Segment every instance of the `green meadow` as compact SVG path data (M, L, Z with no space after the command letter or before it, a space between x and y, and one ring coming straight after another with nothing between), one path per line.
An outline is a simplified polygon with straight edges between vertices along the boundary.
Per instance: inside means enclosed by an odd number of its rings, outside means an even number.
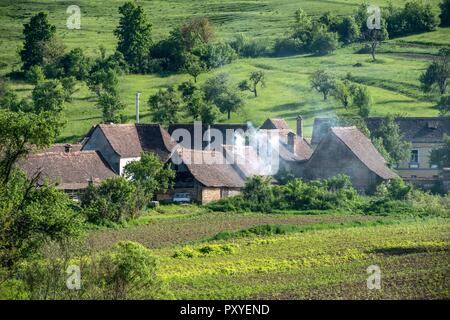
M450 290L448 281L449 249L448 218L428 218L424 219L327 213L317 214L294 213L288 214L233 213L209 213L200 208L173 206L152 211L123 228L92 231L86 240L92 250L105 250L114 244L118 239L135 241L151 248L158 262L158 274L166 286L168 299L448 299ZM379 266L381 273L381 290L371 290L367 289L368 266ZM272 232L257 232L266 230L266 226L272 226Z
M252 70L263 70L266 74L266 87L260 90L259 98L254 98L251 93L247 94L245 106L228 121L224 115L222 122L241 122L250 121L259 126L268 117L284 117L293 128L297 114L304 116L306 134L310 135L314 117L334 115L340 107L332 98L324 102L319 94L311 90L309 83L309 75L318 68L330 70L343 77L350 73L355 81L368 85L374 101L373 116L395 113L410 116L433 116L438 114L433 99L424 95L420 90L418 77L441 46L450 45L450 30L446 28L429 33L390 40L381 46L378 63L372 63L368 55L354 53L362 46L354 45L340 49L328 56L318 57L307 55L273 58L238 59L233 63L199 76L199 84L212 75L222 72L228 72L236 83L246 78ZM241 32L254 37L274 39L286 33L292 21L294 11L300 7L315 16L327 11L340 14L351 14L359 4L360 0L336 1L185 1L140 1L152 22L154 39L157 40L167 35L170 30L192 16L208 16L214 24L218 37L226 40ZM21 46L22 26L32 14L42 11L48 11L51 22L56 25L58 34L69 49L80 47L93 58L99 54L98 46L103 46L112 54L116 41L113 32L118 20L117 8L124 1L78 1L81 11L81 30L68 30L65 25L67 17L66 8L73 3L68 1L2 1L0 13L0 74L20 69L20 60L17 52ZM125 114L131 123L135 118L134 96L137 91L141 92L141 117L143 122L150 122L149 110L146 103L149 97L159 89L178 84L190 77L185 74L174 74L166 76L150 75L125 75L120 78L120 95L126 106ZM101 112L96 106L95 96L81 82L72 102L66 103L64 112L67 123L59 140L72 142L80 140L92 126L102 121ZM13 85L19 95L28 96L33 87L17 80ZM388 1L377 1L378 5L386 5ZM395 1L396 5L403 5L404 1Z

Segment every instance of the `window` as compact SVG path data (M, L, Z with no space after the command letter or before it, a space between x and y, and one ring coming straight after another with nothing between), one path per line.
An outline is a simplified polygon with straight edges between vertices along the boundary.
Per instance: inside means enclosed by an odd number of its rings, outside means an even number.
M411 153L410 161L409 166L411 168L419 168L418 150L412 150Z

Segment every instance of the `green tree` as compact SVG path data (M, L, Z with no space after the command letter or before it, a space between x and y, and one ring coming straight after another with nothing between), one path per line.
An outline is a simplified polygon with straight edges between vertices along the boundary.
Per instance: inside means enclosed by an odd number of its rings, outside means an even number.
M246 181L242 191L243 198L251 204L252 204L252 210L270 211L274 200L274 195L271 181L270 177L255 176L250 178Z
M434 164L439 166L440 168L449 167L450 167L450 136L445 135L443 140L443 144L439 147L434 149L430 152L430 164Z
M421 75L419 79L422 85L422 90L427 93L432 91L436 87L441 95L444 95L446 91L449 84L450 74L450 49L441 49L437 58L428 66L426 71Z
M76 48L72 50L61 59L61 64L64 71L64 75L67 77L74 76L77 80L81 80L83 81L87 79L89 75L91 65L89 60L84 54L81 48Z
M199 111L199 115L203 124L212 124L216 122L220 115L220 111L217 106L205 102L201 107Z
M117 50L122 53L132 71L137 72L143 72L148 57L149 51L152 45L151 28L151 24L149 23L142 7L133 2L127 2L119 8L119 12L121 15L118 26L114 32L118 39Z
M394 116L389 116L382 120L381 124L376 131L371 133L371 139L379 139L379 143L381 143L386 151L389 155L392 164L398 164L403 161L407 161L410 154L411 144L407 141L404 140L403 135L400 130L399 126L396 122Z
M138 243L127 241L120 241L109 250L102 254L100 258L99 265L100 275L95 281L99 281L96 286L102 290L104 299L112 299L114 300L135 298L133 299L154 297L160 286L160 282L157 277L156 270L156 260L149 249Z
M28 82L34 85L36 85L41 82L45 80L45 75L43 70L41 66L37 65L35 65L31 67L30 68L25 74L25 77Z
M441 116L444 116L450 113L450 95L445 95L440 98L440 100L438 106L440 113Z
M342 106L346 109L347 109L352 105L353 101L353 97L350 83L348 80L344 79L345 80L339 80L335 82L334 88L332 92L333 97L342 104Z
M240 83L239 85L239 89L243 91L247 90L253 93L256 97L258 96L257 89L258 85L259 85L264 88L265 84L265 73L262 71L252 71L250 75L249 80L245 80Z
M125 105L121 101L119 97L116 94L108 92L103 92L98 96L98 100L97 107L102 109L103 119L104 122L120 123L120 118L118 114L121 111L125 109Z
M204 63L200 60L200 58L195 55L191 54L187 54L185 58L185 62L184 69L186 72L194 78L194 82L196 83L199 75L204 72L206 68Z
M39 114L19 112L13 112L6 110L0 110L0 180L4 186L7 183L15 165L33 150L44 148L52 144L59 135L62 126L59 120L53 113L43 112Z
M330 93L334 89L335 81L335 76L328 72L324 70L317 70L311 75L310 80L311 87L320 93L322 93L324 100L327 100L328 96Z
M441 24L439 25L442 27L449 27L450 25L450 0L442 0L439 6L441 10L440 17Z
M51 40L54 36L56 32L56 27L50 24L46 13L40 12L32 17L28 23L24 24L24 28L23 32L24 38L24 46L20 53L21 59L23 64L23 68L26 72L32 65L42 65L43 63L44 56L42 44Z
M169 165L162 162L158 156L152 153L142 153L140 160L131 162L126 165L124 173L125 177L135 183L137 187L143 190L147 199L150 200L158 193L163 193L172 187L175 176L175 171L172 170Z
M357 23L354 17L350 16L348 16L343 18L342 22L337 26L339 36L340 36L341 41L345 44L349 44L359 40L359 39L361 35L360 27Z
M357 107L358 109L358 115L363 118L365 118L369 116L371 107L372 105L372 98L369 91L367 86L361 85L356 85L353 89L353 105Z
M205 96L206 101L215 104L219 110L223 113L227 113L228 120L231 118L231 112L234 112L241 108L244 103L244 101L237 91L233 89L229 83L230 82L228 73L222 73L208 79L204 84L203 89Z
M75 77L73 76L67 76L69 77L65 77L60 80L63 88L64 90L64 100L68 102L72 101L72 95L77 91L76 86L77 82Z
M92 73L89 77L87 83L90 90L96 94L99 95L104 92L108 92L108 93L117 95L118 91L118 77L117 73L114 69L108 68L106 69L100 69L97 71Z
M101 224L110 222L119 223L127 220L136 217L140 209L137 204L137 190L135 185L130 181L122 177L113 177L102 182L98 187L91 185L88 188L81 198L81 208L88 221L97 224Z
M59 113L63 110L63 105L66 95L63 86L59 80L48 80L38 84L34 89L32 93L33 107L34 112L39 113L46 112Z
M181 107L181 100L177 92L174 87L170 87L166 90L160 90L154 95L150 96L148 103L150 110L152 121L159 123L165 124L169 124L176 123L179 119L179 114Z
M312 32L312 38L309 47L311 52L317 55L326 55L334 51L338 48L339 44L338 39L338 34L334 32L327 32L326 27L320 24L316 23L314 28Z

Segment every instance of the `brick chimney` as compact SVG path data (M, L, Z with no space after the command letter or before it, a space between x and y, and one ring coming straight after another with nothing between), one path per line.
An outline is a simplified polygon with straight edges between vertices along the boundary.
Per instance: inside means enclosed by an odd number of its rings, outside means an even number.
M297 121L296 126L297 131L297 135L299 138L303 138L303 119L301 115L298 115L296 121Z
M295 134L293 132L289 132L287 138L287 146L290 152L295 153Z
M65 143L64 148L65 153L69 153L71 152L73 147L72 146L71 144L66 144Z

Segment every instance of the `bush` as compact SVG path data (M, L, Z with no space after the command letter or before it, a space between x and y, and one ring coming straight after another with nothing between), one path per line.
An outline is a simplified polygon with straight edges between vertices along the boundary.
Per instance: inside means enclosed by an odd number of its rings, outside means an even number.
M250 39L243 34L239 34L230 42L230 46L234 49L239 56L244 57L252 57L252 58L264 56L269 54L269 46L266 39Z
M231 254L235 252L238 246L231 244L207 244L197 247L187 246L181 249L177 250L172 257L175 258L187 258L202 257Z
M101 255L99 259L99 273L96 280L97 284L102 290L104 299L110 299L149 298L154 297L155 293L160 285L156 275L156 260L153 256L150 250L140 244L129 241L121 241L112 247L112 249Z
M327 32L320 30L313 34L313 38L310 47L311 52L317 55L325 55L331 53L337 49L339 45L338 40L338 33Z
M92 186L91 184L81 198L81 208L88 221L95 224L104 224L109 222L120 223L124 221L137 216L140 208L137 206L139 193L133 183L122 177L116 177L105 180L99 187Z
M37 65L33 65L27 72L26 70L25 76L26 80L31 84L36 85L41 82L45 80L45 75L43 70L41 66Z
M228 43L218 43L210 43L206 45L201 47L198 51L193 53L199 56L201 61L203 61L208 69L212 69L217 68L230 63L235 60L237 56L235 51Z
M298 54L302 54L307 52L307 46L302 40L294 38L280 38L282 39L277 39L274 46L274 54L278 56L282 56Z

